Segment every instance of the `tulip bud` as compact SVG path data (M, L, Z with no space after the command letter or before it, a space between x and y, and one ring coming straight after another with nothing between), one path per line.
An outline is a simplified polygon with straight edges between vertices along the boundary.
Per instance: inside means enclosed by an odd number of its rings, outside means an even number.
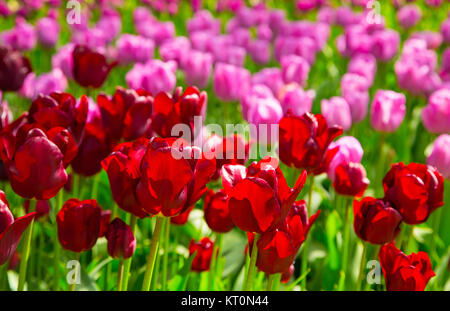
M393 91L385 90L378 90L375 95L372 105L371 112L371 124L374 129L379 131L386 132L393 132L399 127L405 116L406 112L406 99L405 95L401 93L397 93Z
M118 39L116 43L117 53L117 59L121 64L138 63L144 63L153 58L154 54L154 42L150 39L145 38L140 36L129 34L122 34Z
M369 98L369 94L368 90L370 86L367 79L365 77L358 74L350 73L346 73L342 78L341 82L341 86L342 96L345 99L349 106L352 118L352 122L356 123L362 121L366 117L368 108Z
M238 100L244 97L247 93L250 88L251 83L250 79L251 77L249 71L243 68L237 67L233 65L221 63L217 63L215 67L213 79L213 85L214 91L219 99L226 101L233 101Z
M67 174L64 168L64 150L62 150L53 142L47 136L43 131L37 128L33 128L24 135L25 139L17 139L15 150L6 145L4 147L7 151L7 155L3 155L3 160L7 168L10 180L11 186L16 193L23 197L28 199L35 198L39 200L47 200L55 196L67 181ZM28 160L33 158L33 162Z
M111 218L112 214L111 210L102 210L101 212L100 227L99 234L99 238L105 236L107 232L108 227L111 221Z
M78 45L74 49L72 53L74 67L73 70L73 74L75 81L84 87L89 87L98 88L102 86L112 68L116 66L117 63L108 64L104 55L93 51L87 47Z
M58 68L63 72L65 76L69 79L73 78L73 60L72 53L75 45L73 43L69 43L59 49L56 53L52 55L52 68L56 69L57 68Z
M282 75L285 83L295 82L299 84L299 85L303 85L306 81L308 77L310 66L308 62L303 58L299 56L293 55L288 55L281 58Z
M57 43L59 36L59 32L60 30L58 22L56 18L48 17L40 18L36 24L36 29L38 40L40 44L46 47L53 47Z
M399 23L403 28L407 29L415 26L419 21L421 19L422 13L420 9L417 5L413 4L409 4L402 7L401 8L397 13L397 19Z
M295 115L299 115L299 116L311 111L313 102L315 95L315 90L310 90L306 91L299 85L295 83L290 83L281 88L280 92L278 93L278 97L284 113L285 115L289 110Z
M299 116L288 114L279 121L279 135L280 139L279 150L281 161L287 165L306 169L311 172L321 172L325 170L338 149L329 150L328 148L331 142L338 136L342 134L342 128L338 127L328 127L326 120L322 115L318 114L314 115L306 112L303 116Z
M333 181L335 180L335 176L336 168L339 164L352 162L356 163L360 163L364 152L362 147L359 141L355 137L351 136L344 136L335 141L330 144L329 149L333 149L339 147L337 152L331 161L328 166L327 173L330 180Z
M191 270L199 272L205 271L209 271L210 267L211 259L213 254L214 244L207 236L200 241L196 243L193 238L189 245L189 254L190 256L196 253L194 258L192 264Z
M0 46L0 91L18 91L22 86L25 79L28 74L32 71L30 62L26 57L22 56L20 52L14 51L10 48L6 46Z
M193 50L192 50L187 53L187 56L183 63L182 68L185 73L185 77L187 85L195 85L200 88L203 88L207 86L212 72L213 59L211 54Z
M67 200L57 215L58 237L63 248L75 252L81 252L89 250L94 246L100 233L101 211L95 200L85 200L81 201L74 198Z
M336 167L335 174L335 178L333 184L333 186L337 193L342 194L340 195L354 196L358 197L363 195L369 184L369 180L366 176L366 172L363 166L359 163L348 162L340 164Z
M128 86L133 89L143 89L153 94L157 94L161 92L170 92L175 88L176 82L176 76L175 76L177 65L174 61L164 62L157 59L153 59L144 64L137 63L127 74L125 78Z
M387 291L424 291L428 282L435 274L432 268L430 260L427 254L424 252L413 253L407 256L394 246L396 245L392 242L381 247L379 255L379 259L385 280Z
M366 197L359 201L353 201L354 217L354 229L359 238L373 244L383 244L388 243L394 240L400 231L400 226L402 219L402 215L388 203L380 199L375 199L371 197Z
M405 222L409 224L419 224L425 222L433 211L443 205L443 194L444 182L443 178L435 168L416 163L412 163L405 165L401 162L393 165L383 180L383 184L385 196L385 200L389 201L395 209L400 212Z
M227 202L227 196L225 192L221 190L215 193L213 190L209 190L206 195L204 201L204 215L206 222L211 230L221 233L226 233L232 230L234 226L234 224L232 220Z
M136 240L132 230L130 226L129 226L119 218L115 218L109 225L105 236L108 242L108 253L112 258L126 259L130 258L134 254L136 247Z
M321 111L323 115L327 121L328 126L339 126L343 128L343 130L347 130L351 128L352 120L351 112L349 105L345 99L341 97L333 97L328 100L325 99L321 101Z
M450 135L446 134L442 134L434 141L433 148L431 153L427 159L427 164L436 167L440 174L446 179L450 179Z
M430 132L435 134L448 133L450 132L450 89L442 89L435 92L429 97L428 101L428 105L422 109L422 121L426 129Z

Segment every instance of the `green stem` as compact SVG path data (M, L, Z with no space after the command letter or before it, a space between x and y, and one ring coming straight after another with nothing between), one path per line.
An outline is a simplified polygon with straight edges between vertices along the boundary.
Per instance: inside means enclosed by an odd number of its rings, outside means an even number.
M124 261L124 270L123 281L121 290L123 291L127 291L128 287L128 283L132 259L132 257L131 257ZM133 232L134 235L136 230L137 217L135 215L131 215L130 218L130 226Z
M218 248L219 248L218 244L218 240L216 237L216 242L214 243L213 252L210 265L209 278L208 282L208 286L209 290L213 290L214 278L214 274L215 276L217 268Z
M305 274L307 270L308 257L309 251L309 239L306 239L303 244L302 254L301 269L301 275ZM309 191L307 208L308 218L311 214L312 205L312 201L314 182L314 175L312 175L310 179ZM306 290L307 283L306 276L301 282L301 284L302 290Z
M23 241L21 257L20 263L19 278L18 282L17 291L23 291L24 289L26 277L27 269L27 265L30 253L32 233L33 231L34 221L34 217L33 219L28 227L25 232L25 240ZM30 211L34 210L36 202L35 200L30 200Z
M99 173L94 176L93 181L92 189L91 198L96 200L98 195L98 191L100 180L100 178L101 174Z
M224 235L221 233L217 233L218 248L217 253L216 269L215 273L220 275L219 276L221 277L222 269L222 267L219 260L221 259L223 250L223 241Z
M118 291L122 291L123 284L124 270L124 261L122 258L119 263L118 275L117 290Z
M268 279L267 286L266 290L268 291L272 291L273 290L273 286L274 282L275 274L270 274L272 275L269 275Z
M53 278L54 284L54 290L58 292L59 286L59 276L60 268L59 270L60 264L61 248L59 244L58 232L58 228L55 220L55 231L54 252L54 280ZM57 206L54 211L55 215L57 215L58 211L62 208L64 201L64 192L62 188L58 193L57 198Z
M345 201L345 212L344 235L343 240L342 257L341 274L341 278L339 282L339 288L341 291L345 287L345 283L348 267L349 248L350 232L351 223L350 218L351 215L350 210L350 205L347 199Z
M250 263L248 269L247 276L244 289L245 291L249 291L252 290L254 272L256 264L258 252L257 243L260 236L260 235L255 233L254 239L253 242L252 250L250 258Z
M366 262L367 244L366 242L363 242L363 251L360 264L358 277L356 287L356 291L360 291L361 289L361 285L364 273L364 269Z
M438 251L436 243L437 239L438 236L439 238L439 232L441 220L442 210L442 208L439 208L435 213L433 220L432 226L433 228L433 235L435 235L435 237L431 239L430 248L433 251L437 254L438 254Z
M148 257L146 269L143 283L142 287L142 291L149 291L153 274L154 266L158 247L162 224L169 219L165 217L156 217L156 223L154 231L152 237L150 248L150 252Z
M72 188L73 196L78 199L80 190L79 187L79 182L80 176L78 174L74 173L73 173L72 177L73 179L73 183Z
M170 240L170 223L171 225L170 219L168 219L165 224L164 233L164 241L163 239L164 247L164 252L162 260L162 265L163 263L162 270L162 279L161 284L162 290L165 291L167 286L167 278L168 264L168 260Z
M76 281L78 277L78 270L80 269L75 269L74 278L74 282L71 283L69 287L69 291L75 291L76 283ZM74 260L80 262L80 259L81 253L75 253ZM81 270L81 267L80 268Z
M380 136L379 149L379 155L378 162L376 168L377 169L376 174L376 182L375 189L378 196L382 196L383 192L382 179L383 181L384 174L385 168L384 170L385 164L385 156L384 151L386 138L386 134L381 132Z
M7 290L6 286L7 280L7 273L8 269L9 261L7 261L2 265L0 267L0 291L5 291Z

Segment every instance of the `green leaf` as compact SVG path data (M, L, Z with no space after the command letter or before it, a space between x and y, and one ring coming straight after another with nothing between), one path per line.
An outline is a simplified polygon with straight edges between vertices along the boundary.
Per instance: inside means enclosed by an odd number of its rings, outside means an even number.
M190 273L193 260L195 256L195 252L186 260L182 268L180 269L175 277L171 279L168 285L168 290L171 291L184 291L186 288Z

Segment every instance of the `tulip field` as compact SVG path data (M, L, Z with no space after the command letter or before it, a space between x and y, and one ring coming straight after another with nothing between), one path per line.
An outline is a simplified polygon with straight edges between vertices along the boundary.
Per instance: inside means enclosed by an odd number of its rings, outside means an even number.
M0 0L0 291L450 291L450 0L111 0Z

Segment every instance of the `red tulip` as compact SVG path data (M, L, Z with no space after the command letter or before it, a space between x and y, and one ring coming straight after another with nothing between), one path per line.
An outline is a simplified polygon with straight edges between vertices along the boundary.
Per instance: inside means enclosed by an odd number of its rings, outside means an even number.
M112 213L111 210L102 210L101 213L100 226L99 233L99 237L104 237L106 234L108 229L109 223L110 225Z
M9 208L9 204L3 191L0 191L0 265L5 264L8 260L12 258L16 250L22 236L24 232L30 224L35 216L36 216L36 212L29 213L26 215L18 218L14 220L14 218Z
M336 167L335 174L335 178L333 184L333 186L337 193L348 196L359 197L363 195L368 186L370 182L366 176L366 172L364 167L359 163L349 162L345 162L340 164Z
M224 191L219 189L215 194L213 190L209 190L206 194L204 201L204 215L206 222L211 230L221 233L226 233L230 231L234 228L234 224L231 217L227 202L228 197Z
M228 205L233 223L243 231L259 233L263 233L271 229L281 222L286 216L304 185L306 180L306 172L303 172L292 189L288 186L283 174L278 166L276 159L270 157L266 157L260 161L252 163L245 171L245 167L238 165L224 165L221 172L223 185L229 197L228 201Z
M137 196L139 202L145 202L144 209L149 213L155 215L162 214L167 217L175 216L184 211L197 202L204 194L207 190L206 185L215 171L215 159L206 159L197 147L191 147L186 144L179 144L173 139L154 137L150 142L142 163L141 168L142 175L137 186ZM195 159L196 155L200 158Z
M190 256L196 253L194 258L192 264L191 270L199 272L206 271L210 270L210 265L211 259L213 254L214 244L207 236L200 241L196 242L192 239L189 245L189 254Z
M170 218L170 222L173 224L178 225L183 225L187 223L189 216L194 207L194 204L187 209L178 215Z
M131 142L122 143L115 148L115 151L102 161L102 165L108 176L113 198L120 208L140 218L147 216L148 214L138 200L136 190L141 174L140 166L145 153L146 153L149 140L145 138L141 138Z
M80 143L83 135L89 108L88 100L86 96L81 97L78 104L73 95L66 93L59 93L55 92L47 96L39 95L32 103L28 115L29 123L35 123L46 130L56 127L67 128L78 144Z
M309 172L316 174L326 171L327 164L330 162L338 150L337 147L329 150L328 147L334 139L343 133L342 127L328 127L325 118L319 114L314 115L310 113L306 113L302 116L295 116L289 112L279 121L279 152L281 161L289 166L293 166L300 169L305 169Z
M307 216L307 210L305 201L301 201L295 202L284 222L280 224L277 228L268 231L262 234L257 243L258 253L256 265L259 269L267 274L282 273L286 272L292 264L297 254L300 247L305 240L312 225L320 214L320 210L308 219ZM253 242L254 234L248 234L249 240L249 250Z
M383 246L380 251L379 258L385 279L387 291L424 291L428 282L435 274L432 269L430 260L427 254L423 252L413 253L408 256L396 248L395 244L393 242Z
M74 172L80 175L89 177L98 173L102 169L101 162L110 154L112 144L106 136L103 127L100 125L92 123L86 125L85 131L81 145L79 145L77 155L72 162L72 167Z
M151 137L151 123L153 99L150 93L143 90L136 91L131 89L124 89L118 86L115 93L110 99L105 95L99 95L97 99L102 117L103 124L108 136L114 137L118 142L122 137L127 141L133 140L142 137Z
M14 191L21 196L28 199L35 198L39 200L47 200L55 196L67 181L67 175L64 166L64 155L57 145L50 140L43 131L37 128L33 128L25 134L27 135L18 135L14 140L9 133L2 133L2 157L7 169L11 185Z
M101 213L101 209L97 204L96 200L85 200L81 201L74 198L67 200L57 215L58 237L63 248L75 252L82 252L91 249L95 244L100 233Z
M194 116L205 116L207 104L207 92L201 92L195 87L189 87L182 93L181 87L178 87L172 95L162 92L156 95L154 102L154 109L152 125L153 130L161 137L167 137L178 136L182 133L175 133L172 136L172 128L178 124L184 124L190 127L192 138L198 134L193 132L194 128Z
M383 183L385 195L385 199L391 202L392 206L400 212L403 217L403 221L409 224L417 224L425 222L431 213L439 207L443 205L443 195L444 181L442 176L435 168L421 164L413 163L406 165L400 162L393 165L390 170L383 179Z
M249 143L246 143L245 138L239 135L235 134L231 136L227 137L222 137L213 133L206 141L203 147L205 153L210 154L215 157L216 161L216 172L213 177L214 180L219 178L221 169L223 165L228 164L239 164L244 165L248 158L250 145Z
M87 47L78 45L74 49L72 53L73 61L73 74L75 81L84 87L89 87L98 88L102 86L106 79L111 69L117 65L117 61L110 64L107 63L105 56L97 52L93 51Z
M391 206L388 202L370 197L366 197L359 201L353 201L354 215L354 228L356 235L363 240L373 244L383 244L388 243L394 240L400 231L400 226L402 218L399 212Z
M14 92L20 90L27 75L32 72L31 65L28 59L21 54L20 52L12 50L9 46L0 46L0 91L12 91Z
M134 254L136 247L136 239L130 226L129 226L119 218L115 218L109 225L107 230L106 237L108 243L107 250L108 248L108 253L112 258L126 259L130 258Z

